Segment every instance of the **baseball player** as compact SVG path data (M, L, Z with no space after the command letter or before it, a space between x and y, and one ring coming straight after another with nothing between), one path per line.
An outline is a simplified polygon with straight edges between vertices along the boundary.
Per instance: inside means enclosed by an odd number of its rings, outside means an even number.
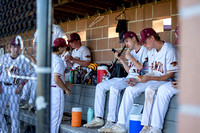
M66 36L61 27L55 24L52 24L52 45L53 47L53 43L56 38L61 38L66 37ZM38 34L37 29L34 35L34 38L33 43L37 43L37 38Z
M20 98L21 102L23 100L28 101L28 103L20 105L20 108L28 109L29 111L35 107L36 92L37 86L37 80L29 80L25 85L23 88L22 96ZM29 50L25 50L26 54L27 53L26 57L32 62L35 64L36 64L36 60L35 59L28 51ZM31 66L31 68L33 72L34 73L30 76L35 77L37 76L35 70L33 66ZM33 52L36 53L36 44L33 44Z
M147 56L147 49L143 46L139 44L138 45L139 40L137 36L134 32L128 31L130 32L126 32L123 36L123 38L125 45L132 51L126 51L125 54L125 58L128 59L128 65L124 62L126 61L121 58L123 57L118 57L118 53L115 53L116 57L117 58L118 58L124 67L128 74L129 75L125 78L115 78L99 83L96 88L95 101L95 106L94 104L95 112L95 117L91 122L84 125L84 127L95 127L104 126L97 131L102 132L106 129L111 127L117 120L117 109L119 105L120 97L120 91L124 89L129 85L126 83L130 77L135 77L135 75L139 75L139 71L142 67L142 64ZM104 113L104 108L106 96L106 92L109 91L110 89L109 106L109 110L107 119L107 123L104 125L103 117Z
M167 112L170 100L174 94L178 93L177 86L176 82L167 82L159 87L158 90L155 90L151 88L147 88L145 92L145 102L143 112L142 123L140 124L144 125L144 127L140 133L162 133L162 130L165 116ZM171 63L174 67L174 68L178 68L178 64L176 60L175 62ZM178 26L175 31L176 37L178 40L179 36L178 31ZM175 75L175 79L177 76L178 75ZM177 39L176 41L177 43Z
M63 91L65 91L69 97L71 91L65 83L64 77L64 73L65 69L64 62L61 58L60 56L64 51L67 45L65 40L62 38L57 38L54 42L52 49L53 49L52 59L52 63L51 84L51 133L58 133L60 124L62 119L64 108L64 95Z
M81 66L83 69L87 69L85 68L90 64L91 60L91 55L90 51L87 47L82 45L81 43L81 39L79 35L80 34L74 33L72 33L72 35L71 33L68 41L68 45L69 43L73 49L74 48L73 52L72 50L72 55L70 55L66 56L66 62L71 62L72 60L73 64L72 69L76 69Z
M23 92L21 98L21 108L24 108L29 110L33 108L35 103L37 82L34 80L30 80L24 87ZM56 25L57 24L53 24L52 27L52 44L53 46L53 42L56 38L60 38L65 37L67 38L65 34L60 26ZM36 54L36 50L37 38L38 34L37 29L34 35L33 43L33 47L34 51ZM29 57L28 57L32 62L36 64L36 60L35 59L32 55L28 54ZM32 76L36 77L36 73L35 72ZM28 102L26 105L26 101L28 100ZM54 22L55 23L55 19Z
M143 76L137 78L139 82L133 86L131 86L127 87L124 93L120 107L118 117L118 121L115 125L104 131L109 132L118 132L122 133L126 132L126 128L125 126L129 112L134 102L134 99L138 96L143 92L144 92L146 88L150 88L156 90L163 84L167 82L169 77L173 77L173 71L178 68L172 66L171 63L177 61L175 49L172 44L166 42L161 40L158 34L151 28L145 28L140 32L141 39L140 43L144 43L142 44L149 50L148 53L149 73Z
M1 66L1 72L0 97L0 122L2 130L3 133L7 133L9 131L8 130L4 116L4 110L6 107L8 101L9 103L10 110L11 124L11 129L12 133L19 133L19 108L20 94L22 90L23 87L27 81L28 80L23 80L19 78L10 77L9 72L13 75L22 76L27 76L32 74L32 71L30 71L30 66L28 62L26 62L24 58L20 58L21 43L19 38L15 37L17 38L13 38L10 44L10 53L5 54L1 56L0 62Z

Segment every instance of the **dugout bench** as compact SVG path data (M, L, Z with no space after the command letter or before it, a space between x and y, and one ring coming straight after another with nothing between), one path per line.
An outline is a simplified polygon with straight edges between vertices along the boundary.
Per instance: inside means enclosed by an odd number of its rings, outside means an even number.
M88 107L92 107L94 106L95 92L96 86L92 85L88 85L74 84L73 87L72 91L70 96L68 98L65 94L65 107L64 112L71 113L72 107L81 107L83 111L82 112L82 119L85 120L87 119L87 113ZM171 100L167 114L165 118L164 128L163 129L163 133L176 133L177 113L178 109L177 96L176 94ZM80 127L79 128L73 127L69 124L69 122L64 121L60 126L60 133L97 133L97 129L92 129ZM20 109L20 121L27 124L34 126L36 125L36 114L27 110ZM109 92L107 92L104 115L104 118L107 118L108 110L108 108ZM143 94L136 98L135 101L136 104L144 104L144 92ZM5 109L5 115L9 116L9 109ZM123 96L123 90L122 92L121 96L122 94Z

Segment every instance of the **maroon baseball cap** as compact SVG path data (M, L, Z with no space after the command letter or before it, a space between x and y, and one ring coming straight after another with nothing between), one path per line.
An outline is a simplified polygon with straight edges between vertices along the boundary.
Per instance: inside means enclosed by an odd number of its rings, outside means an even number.
M140 34L140 39L141 39L139 43L140 44L144 42L147 38L154 34L156 34L155 30L151 28L146 28L142 30Z
M65 39L62 38L58 38L54 40L53 47L68 47L68 45L66 43Z
M11 41L10 45L20 46L20 40L18 38L17 41L15 36Z
M127 39L125 38L134 37L132 36L137 37L137 36L134 32L130 31L129 31L123 34L123 40Z
M70 34L69 38L68 43L72 42L76 40L81 40L79 34L75 33L71 33L73 34Z

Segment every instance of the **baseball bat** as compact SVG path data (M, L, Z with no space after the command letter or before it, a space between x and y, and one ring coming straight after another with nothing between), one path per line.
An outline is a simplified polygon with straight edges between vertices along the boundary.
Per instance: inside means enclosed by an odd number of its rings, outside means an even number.
M115 61L114 61L109 69L109 72L111 72L113 68L118 60L119 59L115 59ZM118 53L118 56L122 56L121 55L125 49L126 47L126 45L124 45L124 46L120 53ZM116 50L113 48L112 49L112 50L115 54Z

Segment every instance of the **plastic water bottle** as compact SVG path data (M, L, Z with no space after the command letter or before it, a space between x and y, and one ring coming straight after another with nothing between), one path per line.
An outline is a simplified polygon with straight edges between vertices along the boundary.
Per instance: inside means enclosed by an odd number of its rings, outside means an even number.
M93 118L94 111L93 110L90 106L88 109L87 116L87 123L89 123Z

